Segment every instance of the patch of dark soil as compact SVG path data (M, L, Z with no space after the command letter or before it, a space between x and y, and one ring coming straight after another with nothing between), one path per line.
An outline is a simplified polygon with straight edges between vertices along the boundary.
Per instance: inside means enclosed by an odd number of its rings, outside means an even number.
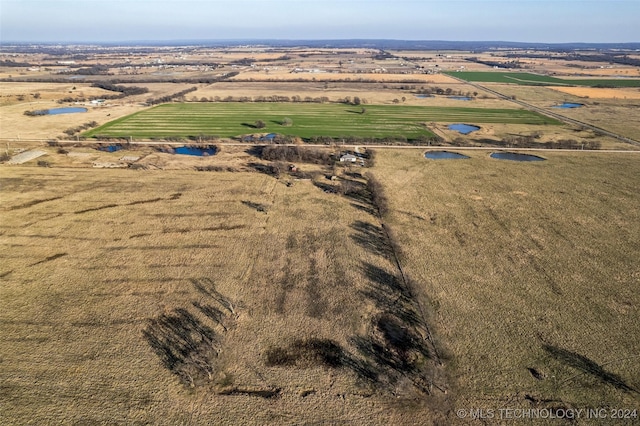
M244 395L264 398L267 399L278 398L281 394L282 389L278 388L258 389L250 389L234 387L235 388L226 389L219 392L220 395Z
M275 346L268 349L265 353L265 364L268 366L294 366L302 368L321 365L326 367L337 368L343 365L344 351L335 341L328 339L322 339L312 338L307 340L297 339L289 345L284 347Z

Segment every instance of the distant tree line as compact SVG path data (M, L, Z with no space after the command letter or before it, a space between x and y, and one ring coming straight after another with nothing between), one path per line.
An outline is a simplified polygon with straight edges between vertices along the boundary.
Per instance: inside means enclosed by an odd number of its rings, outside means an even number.
M466 93L461 90L454 90L450 88L443 89L443 88L437 86L431 87L427 86L427 87L422 86L420 89L416 89L414 93L416 94L429 95L438 94L436 95L456 96L460 96L475 97L479 94L476 91L472 92L467 91Z
M182 79L175 78L166 80L164 79L139 77L137 78L109 78L108 82L112 84L121 84L152 83L163 82L181 84L211 84L229 79L239 74L239 72L232 72L216 77L186 78ZM23 82L46 83L68 83L65 77L33 77L15 78L4 78L0 79L0 82ZM83 83L100 83L106 81L103 79L92 78L90 77L82 80Z
M115 92L119 92L121 95L116 96L119 98L147 93L149 91L147 87L134 86L130 86L116 85L112 83L108 82L99 82L92 84L92 87L96 87L105 90Z
M63 72L61 74L85 75L89 76L98 75L111 75L109 72L109 66L103 65L95 65L90 67L83 67Z
M146 101L148 105L153 105L170 102L175 99L182 98L189 93L196 91L198 88L195 86L170 95L166 95L158 98L150 98Z
M30 63L20 62L16 62L13 60L8 59L10 60L0 60L0 66L7 67L26 67L39 66Z
M564 55L552 55L540 53L522 53L505 54L504 57L515 58L524 58L545 59L556 60L577 61L614 63L623 65L640 66L640 59L628 56L627 54L615 53L605 53L583 54L571 53Z
M479 143L485 146L492 146L504 148L532 148L555 149L570 149L577 150L582 149L593 150L597 150L601 148L601 142L596 140L588 140L578 141L574 139L562 139L554 141L541 142L537 140L539 136L534 135L530 136L509 136L500 140L488 139L484 139L478 140L459 137L449 143L454 146L475 146Z
M78 126L67 129L63 131L67 136L71 137L80 132L88 129L93 128L98 126L98 123L95 121L91 121Z
M494 67L506 69L519 69L523 66L516 60L508 61L510 62L494 61L482 60L476 57L465 58L466 62L467 61Z

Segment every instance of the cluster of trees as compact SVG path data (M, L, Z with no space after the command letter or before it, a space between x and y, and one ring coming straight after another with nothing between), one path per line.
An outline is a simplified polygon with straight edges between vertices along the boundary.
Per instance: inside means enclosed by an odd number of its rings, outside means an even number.
M297 95L290 96L276 95L259 95L254 97L246 96L235 97L230 95L225 97L216 96L210 97L200 97L202 98L192 97L191 102L238 102L242 103L255 102L274 102L313 103L328 103L332 102L353 105L367 104L367 99L356 96L352 98L349 96L332 101L329 97L325 96L314 97L308 96L304 97Z
M78 126L64 130L65 131L62 132L71 137L80 132L88 129L93 128L98 126L98 123L95 121L91 121Z
M144 87L136 86L128 86L118 85L107 82L99 82L92 85L93 87L97 87L108 91L117 92L121 95L114 95L118 98L143 94L149 92L148 88ZM102 98L107 98L106 96ZM112 97L107 97L110 99Z
M415 138L409 139L404 135L396 135L392 136L376 137L354 136L337 137L323 136L313 136L305 140L314 144L337 145L343 144L356 145L365 145L369 144L376 145L382 145L413 144L422 145L430 143L435 143L441 140L437 135L422 135Z
M432 94L451 96L460 96L475 97L479 94L476 91L472 92L467 91L466 93L461 90L454 90L450 88L443 89L443 88L436 86L432 87L426 86L428 87L422 87L414 92L417 94L426 95L434 95Z
M109 67L105 65L96 65L89 67L85 67L67 71L62 74L86 75L90 76L95 75L109 75Z
M493 67L508 69L518 69L523 68L521 64L517 60L513 60L506 62L492 61L482 60L476 57L465 58L466 61L482 64Z
M534 141L538 138L534 135L532 136L510 136L502 140L502 144L510 147L531 148L543 146L544 148L555 149L589 149L596 150L601 148L601 142L595 140L579 141L572 139L562 139L555 141L550 141L542 143Z
M175 99L183 98L189 93L196 91L198 88L194 86L194 87L189 88L176 93L170 95L166 95L158 98L150 98L146 101L148 105L153 105L170 102Z
M581 149L596 150L601 149L601 142L596 140L591 140L579 141L572 139L563 139L555 141L542 142L536 141L540 136L535 134L530 136L511 136L498 140L489 139L475 140L465 139L461 137L454 139L450 144L454 146L473 146L477 143L481 143L484 145L511 148L534 148L557 149L572 149L577 150Z
M41 116L46 115L48 114L48 110L35 110L31 111L24 111L24 115L29 116Z
M330 165L334 163L335 157L330 153L325 150L294 146L271 145L263 148L261 155L262 160L273 161L300 162L306 163Z

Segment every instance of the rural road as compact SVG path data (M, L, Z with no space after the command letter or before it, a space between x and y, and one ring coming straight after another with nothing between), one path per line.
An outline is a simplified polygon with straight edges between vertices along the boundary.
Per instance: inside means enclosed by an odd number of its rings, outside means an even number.
M640 146L640 142L584 122L567 117L562 115L527 103L516 99L484 86L475 82L470 82L456 77L449 74L448 75L461 83L468 84L476 88L490 93L500 98L517 104L531 111L533 111L561 121L570 124L581 126L581 127L590 129L598 133L615 138L624 142L639 146Z
M383 149L411 149L440 150L445 149L485 151L527 151L546 152L601 153L623 153L640 154L640 150L603 150L567 149L534 148L502 147L467 147L432 145L400 145L340 144L338 147L358 149L356 148ZM45 144L51 139L22 139L0 138L0 144L6 145L11 144L24 144L40 143ZM184 146L186 142L167 142L145 141L136 141L127 142L132 145L151 146ZM68 143L76 145L74 146L83 145L92 146L98 144L115 144L123 142L61 140L57 140L58 143ZM247 147L256 146L268 146L273 144L263 144L235 142L212 142L211 145L228 146L243 146ZM298 146L320 148L326 148L331 146L324 144L278 144L278 146L287 146L291 147ZM640 142L635 144L640 146Z

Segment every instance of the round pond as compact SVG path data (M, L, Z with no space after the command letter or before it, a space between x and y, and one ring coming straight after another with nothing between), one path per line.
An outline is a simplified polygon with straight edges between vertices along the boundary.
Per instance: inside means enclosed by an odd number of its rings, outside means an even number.
M448 126L448 129L451 130L457 131L462 134L466 135L478 130L481 128L478 126L471 125L460 123L455 123L457 124L452 124Z
M545 161L545 159L541 157L533 155L509 152L495 152L490 155L491 158L502 160L516 161L523 162L541 161Z

